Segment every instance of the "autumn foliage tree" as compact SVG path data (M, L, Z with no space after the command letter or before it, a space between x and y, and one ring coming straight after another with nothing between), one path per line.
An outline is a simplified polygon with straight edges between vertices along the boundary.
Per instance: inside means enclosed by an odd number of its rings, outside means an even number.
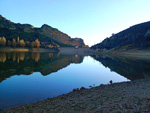
M35 48L33 47L39 48L40 46L44 48L53 48L58 47L55 45L58 45L54 43L53 44L51 39L50 43L46 42L40 42L39 39L37 39L34 41L24 41L24 39L19 39L19 35L17 38L12 38L14 39L10 40L7 41L5 37L0 37L0 46L2 47L6 45L6 41L7 42L7 46L9 46L13 47L11 46L16 47L28 47Z
M33 42L32 40L31 47L34 48L35 44L34 40Z
M1 46L5 46L6 44L6 38L4 37L0 37L0 44Z
M23 39L19 41L19 43L20 47L24 47L25 45L25 43Z
M9 39L8 41L8 46L11 46L12 44L12 43Z
M17 44L16 39L13 38L12 44L15 48Z
M37 38L35 41L35 45L38 49L40 46L40 42Z
M53 48L53 45L49 44L51 45L48 45L49 48Z
M18 35L17 40L17 45L20 45L20 40Z

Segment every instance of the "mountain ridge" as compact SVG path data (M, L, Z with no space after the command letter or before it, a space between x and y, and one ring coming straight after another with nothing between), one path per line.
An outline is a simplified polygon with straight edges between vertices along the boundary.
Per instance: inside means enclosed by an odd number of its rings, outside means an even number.
M70 47L74 46L85 47L87 46L85 45L83 39L79 38L72 38L68 35L62 32L57 29L50 26L46 24L43 24L40 28L32 26L33 25L27 24L23 24L11 22L12 21L8 20L1 15L0 16L0 29L4 31L2 32L0 32L0 36L4 36L9 39L13 39L12 38L10 35L13 35L15 38L15 34L12 33L15 32L16 34L21 35L20 38L22 37L24 40L26 37L27 36L23 37L22 34L34 34L32 35L34 36L27 39L32 40L33 37L37 35L38 35L39 40L43 40L40 38L44 37L44 39L48 38L46 39L48 40L44 40L49 42L51 39L55 41L56 42L61 43L63 43L59 45L62 46L72 46ZM7 32L11 32L9 33L11 34L7 35L5 35L5 33L7 34Z
M119 32L120 33L113 34L108 38L105 39L101 42L97 44L92 46L91 48L94 49L100 49L100 50L104 49L108 50L115 49L126 49L124 50L133 49L143 49L150 48L150 21L146 22L145 22L134 25L124 30Z

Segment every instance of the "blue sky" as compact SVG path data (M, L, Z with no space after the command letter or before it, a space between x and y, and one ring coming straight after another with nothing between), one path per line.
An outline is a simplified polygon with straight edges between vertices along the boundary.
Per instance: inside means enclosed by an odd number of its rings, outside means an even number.
M83 38L85 43L91 46L92 45L100 42L107 37L111 36L112 33L116 33L121 31L135 24L145 22L150 20L150 0L0 0L0 14L10 20L16 23L23 23L21 24L27 23L31 24L36 27L41 27L43 23L44 24L47 24L55 28L57 28L61 31L67 34L73 38L77 37L82 38Z

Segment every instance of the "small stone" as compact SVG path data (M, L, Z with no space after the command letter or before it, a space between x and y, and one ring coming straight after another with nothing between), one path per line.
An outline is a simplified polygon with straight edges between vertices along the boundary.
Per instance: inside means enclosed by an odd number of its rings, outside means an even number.
M125 107L128 109L133 109L129 106Z
M73 92L79 91L79 88L75 88L77 89L73 89Z
M150 100L149 96L148 98L147 96L145 99Z
M86 88L82 87L81 86L80 90L84 90Z
M92 97L92 95L88 95L88 98Z
M72 107L75 107L75 104L72 104Z
M93 88L92 87L91 84L89 87Z
M109 82L111 85L113 83L111 79Z

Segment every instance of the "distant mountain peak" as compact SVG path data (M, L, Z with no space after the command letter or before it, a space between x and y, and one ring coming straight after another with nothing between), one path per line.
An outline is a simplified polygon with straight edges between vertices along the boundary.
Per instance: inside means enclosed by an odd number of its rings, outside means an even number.
M52 28L52 27L46 24L44 24L40 27L43 28Z
M41 27L41 29L47 31L48 32L50 32L56 29L46 24L43 24Z

